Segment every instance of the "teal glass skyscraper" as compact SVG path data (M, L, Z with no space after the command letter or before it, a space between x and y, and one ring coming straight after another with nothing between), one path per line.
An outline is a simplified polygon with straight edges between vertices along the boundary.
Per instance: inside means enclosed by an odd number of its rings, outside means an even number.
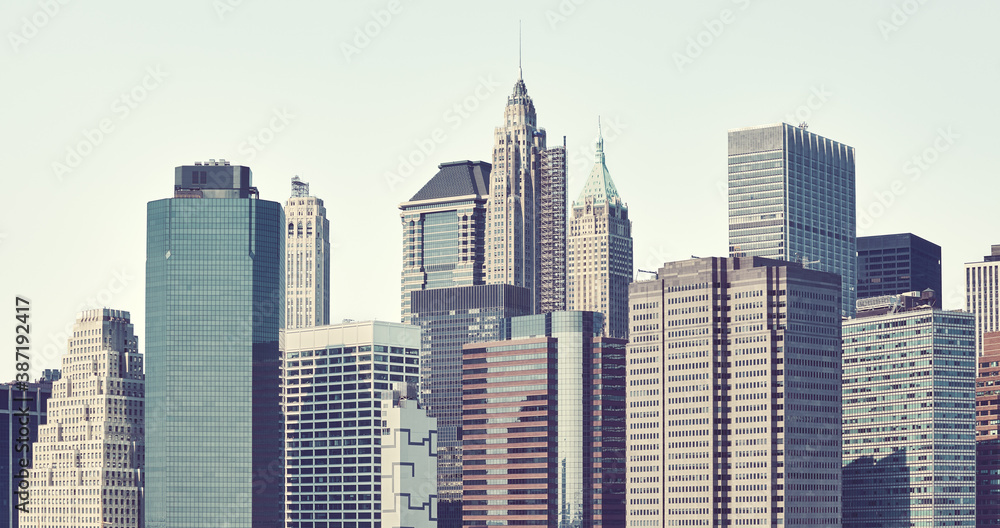
M857 317L843 320L842 429L842 528L883 528L984 526L976 522L976 381L975 314L934 308L941 303L929 292L912 293L871 298L859 303Z
M854 148L810 132L805 128L783 123L730 130L728 134L728 161L729 243L730 256L757 256L798 262L808 268L839 274L842 280L842 314L851 317L855 310L857 274L855 157Z
M279 329L284 326L284 214L280 203L258 199L249 168L214 161L176 168L174 198L151 201L147 208L146 318L146 528L280 527L282 522L281 433Z

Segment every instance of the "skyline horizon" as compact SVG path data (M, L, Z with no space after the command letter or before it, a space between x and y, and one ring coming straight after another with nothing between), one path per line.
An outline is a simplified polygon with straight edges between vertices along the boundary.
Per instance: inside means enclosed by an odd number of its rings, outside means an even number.
M543 127L555 138L567 136L567 209L581 190L595 154L593 116L601 116L609 169L634 221L634 271L705 254L727 256L725 131L776 123L809 123L809 131L856 148L858 236L909 232L942 246L943 309L964 309L963 265L989 253L989 234L970 226L987 225L995 180L989 177L989 150L1000 134L981 118L989 88L1000 78L1000 65L967 53L989 36L982 11L929 4L892 32L884 29L890 10L858 2L847 13L826 6L787 9L744 1L725 3L733 20L714 7L645 5L649 16L639 18L613 6L586 4L566 16L555 5L486 6L480 26L453 24L471 13L465 6L402 6L366 45L349 54L339 44L351 43L385 6L376 2L345 8L325 6L308 19L276 6L242 6L218 15L191 1L172 10L123 4L109 15L68 6L25 44L6 54L14 77L76 76L85 82L11 86L10 126L0 135L13 154L4 165L14 204L0 213L0 243L7 296L22 295L32 300L32 380L46 368L58 368L67 345L61 336L81 309L107 307L132 313L137 334L145 340L145 202L170 197L168 169L212 157L251 167L262 199L286 204L295 174L311 184L311 194L325 201L331 225L331 322L347 319L396 322L400 272L398 206L416 193L440 163L463 160L491 162L489 143L516 73L505 39L519 16L525 19L527 85ZM826 15L830 26L811 26L814 38L789 48L781 31L806 16ZM168 50L158 47L176 18L192 26L202 37ZM272 19L311 27L327 17L336 23L324 31L264 30ZM52 166L85 141L87 154L68 173L56 173ZM159 24L121 25L139 9ZM931 75L961 82L962 97L956 97L951 83L924 82ZM21 6L4 6L10 20L21 20ZM408 157L421 161L404 174L398 169ZM461 36L480 41L468 46L453 45ZM227 77L218 66L223 56L233 73ZM228 42L248 31L261 38ZM448 28L453 34L428 34L427 28ZM857 38L844 38L844 29L857 30ZM0 367L13 380L13 363ZM768 61L779 45L781 60Z

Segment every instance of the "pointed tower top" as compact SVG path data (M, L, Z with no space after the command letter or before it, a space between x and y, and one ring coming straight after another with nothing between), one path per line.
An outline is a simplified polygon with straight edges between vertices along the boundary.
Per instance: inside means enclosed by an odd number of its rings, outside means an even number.
M596 145L596 150L595 161L600 164L603 165L605 161L603 149L603 138L601 126L600 121L600 116L598 116L598 126L599 130L598 139Z
M606 166L603 148L603 137L599 118L598 122L599 128L596 144L595 164L586 181L583 189L578 198L574 203L574 207L582 207L590 197L595 205L610 203L626 209L619 195L615 185Z

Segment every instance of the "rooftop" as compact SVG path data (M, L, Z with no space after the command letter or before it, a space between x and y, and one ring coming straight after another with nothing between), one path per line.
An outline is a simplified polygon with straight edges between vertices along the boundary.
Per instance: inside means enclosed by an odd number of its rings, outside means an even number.
M409 201L413 202L474 195L487 197L489 188L489 176L493 165L483 161L476 161L465 160L442 163L438 166L439 170Z

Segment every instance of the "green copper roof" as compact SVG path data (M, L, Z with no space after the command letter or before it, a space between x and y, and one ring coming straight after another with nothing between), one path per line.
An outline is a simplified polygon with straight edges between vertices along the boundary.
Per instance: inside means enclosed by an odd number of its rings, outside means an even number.
M620 206L625 207L620 197L605 163L605 157L603 149L603 138L599 125L599 136L596 149L596 162L587 179L583 189L577 200L574 202L574 206L583 206L588 198L592 198L595 205L609 202Z

